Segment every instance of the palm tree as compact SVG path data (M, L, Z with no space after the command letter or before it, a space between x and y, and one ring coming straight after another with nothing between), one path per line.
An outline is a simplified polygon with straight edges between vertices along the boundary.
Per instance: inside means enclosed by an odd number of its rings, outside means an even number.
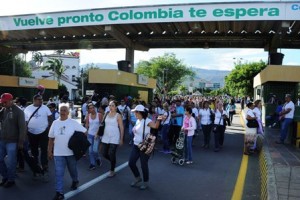
M54 54L63 55L65 54L65 50L61 49L57 50L56 51L55 49Z
M61 59L53 58L51 58L45 63L48 64L41 69L46 70L50 70L54 72L54 77L56 77L59 84L60 84L61 77L63 74L65 70Z
M38 67L42 65L41 64L43 63L43 57L41 53L42 52L36 52L34 53L33 54L32 59L36 64Z

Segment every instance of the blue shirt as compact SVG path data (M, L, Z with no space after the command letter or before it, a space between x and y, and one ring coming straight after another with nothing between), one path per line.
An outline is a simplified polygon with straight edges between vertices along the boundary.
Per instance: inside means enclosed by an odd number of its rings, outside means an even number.
M174 124L174 125L181 126L183 125L183 122L184 110L183 106L176 106L176 113L177 115L181 114L183 116L177 117L173 120Z

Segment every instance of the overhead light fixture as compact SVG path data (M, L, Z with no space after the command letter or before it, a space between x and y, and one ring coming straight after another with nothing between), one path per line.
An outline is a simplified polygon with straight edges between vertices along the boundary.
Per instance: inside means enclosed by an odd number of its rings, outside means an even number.
M151 30L150 35L154 34L154 31L152 31Z
M86 35L83 35L84 38Z
M207 31L203 30L202 29L201 34L205 34L206 32Z
M260 30L256 30L255 33L256 34L261 34L261 31Z
M243 34L247 34L247 31L243 30L240 32Z
M93 34L94 38L96 35L97 34Z
M176 30L174 34L178 34L178 32Z
M162 33L163 35L166 34L166 31L163 31Z
M192 30L190 30L189 29L188 34L191 34L192 32Z
M234 31L230 30L226 33L231 34L233 34L233 32Z
M138 35L141 35L142 33L143 32L138 32Z
M73 39L74 38L77 36L73 35Z
M269 34L275 34L276 32L272 30L271 31L270 29Z
M63 36L64 39L66 36Z
M127 32L126 35L130 35L130 32Z
M205 42L203 48L204 49L209 49L209 45L208 42Z
M104 36L107 36L107 33L104 33Z
M215 29L214 34L219 34L219 32L220 31L216 30Z
M38 39L36 36L35 39ZM298 35L300 33L299 31Z
M56 39L56 36L53 36L53 39Z
M47 37L44 37L44 39L47 39Z

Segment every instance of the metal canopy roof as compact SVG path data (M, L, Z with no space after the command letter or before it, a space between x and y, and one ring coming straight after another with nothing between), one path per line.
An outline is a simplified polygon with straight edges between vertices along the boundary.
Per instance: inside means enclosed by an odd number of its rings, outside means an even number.
M123 24L82 26L53 28L22 30L10 30L0 31L0 49L13 49L17 52L28 51L66 49L93 49L116 48L131 48L138 50L146 51L152 48L264 48L267 50L281 48L300 49L300 19L290 21L278 20L268 21L270 20L236 21L207 21L175 22Z

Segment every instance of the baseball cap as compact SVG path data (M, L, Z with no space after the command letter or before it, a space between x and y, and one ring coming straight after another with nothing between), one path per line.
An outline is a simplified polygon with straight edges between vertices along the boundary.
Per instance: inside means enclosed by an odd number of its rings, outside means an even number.
M13 96L9 93L3 93L1 96L0 103L3 103L8 101L13 100Z
M141 112L145 112L145 107L142 105L137 105L134 109L130 110L133 112L137 111Z

